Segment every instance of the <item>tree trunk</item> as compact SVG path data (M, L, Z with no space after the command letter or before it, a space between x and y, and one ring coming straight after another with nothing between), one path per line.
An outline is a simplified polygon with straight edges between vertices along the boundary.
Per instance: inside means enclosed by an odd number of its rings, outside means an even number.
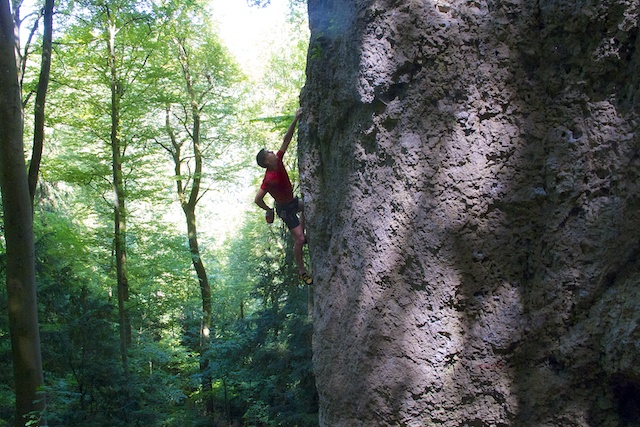
M114 195L114 240L117 280L120 335L120 349L123 368L127 371L127 354L131 341L131 328L127 306L129 298L129 290L126 263L126 213L124 181L122 171L122 146L120 138L120 103L123 89L118 74L116 59L115 42L116 29L114 24L110 24L109 33L109 63L111 99L111 133L110 138L112 153L112 164Z
M2 0L0 4L0 123L2 127L0 134L0 183L4 213L4 221L7 265L6 270L6 282L16 398L16 410L15 427L23 427L28 420L24 418L33 411L43 411L45 406L43 396L37 391L43 384L43 379L37 309L37 298L35 272L35 257L32 212L24 155L23 136L23 121L21 99L15 50L14 29L8 1Z
M203 337L208 337L210 333L211 319L211 290L206 271L200 252L198 244L196 218L194 209L191 205L183 207L187 221L188 239L192 263L195 271L197 275L201 294L203 312L202 333Z
M202 260L198 244L195 210L195 206L188 204L182 206L187 220L188 239L192 263L197 275L199 284L202 302L203 315L201 327L201 358L200 367L202 374L202 383L203 391L206 395L212 391L212 381L210 373L208 371L208 360L203 356L210 340L211 314L212 316L211 290L205 266ZM213 401L212 397L207 395L205 398L205 409L206 413L213 413Z
M198 277L203 309L203 316L201 332L201 361L200 366L202 374L202 384L205 395L205 413L213 413L213 399L210 395L212 388L212 380L208 369L208 361L204 356L210 340L211 316L212 307L211 302L211 289L205 267L198 247L196 217L195 210L199 199L203 165L203 160L200 145L200 108L193 84L193 79L190 72L187 53L182 44L178 42L179 52L178 56L182 67L186 86L190 101L191 113L193 124L190 134L195 164L188 196L184 192L181 179L178 186L180 194L182 207L186 217L190 251L193 265ZM178 166L181 161L178 157Z
M44 13L44 28L40 75L39 77L36 95L34 117L34 133L32 155L29 167L28 178L30 197L33 204L42 154L44 138L45 103L49 80L52 46L53 18L54 0L45 0Z
M184 74L192 104L191 108L193 124L190 134L195 163L195 169L191 177L191 187L187 189L182 178L182 145L177 139L170 122L170 107L166 108L165 127L172 145L164 148L171 154L174 164L174 168L176 179L176 189L187 224L187 232L190 254L193 266L197 276L201 295L203 314L201 325L200 338L202 385L204 394L209 394L212 389L212 381L211 376L208 372L208 362L203 355L210 340L212 308L211 297L211 288L205 266L201 256L198 241L197 221L195 212L199 198L203 159L199 146L200 138L200 116L186 62L186 57L181 54L180 59L183 64ZM213 413L213 399L208 395L205 399L205 413Z

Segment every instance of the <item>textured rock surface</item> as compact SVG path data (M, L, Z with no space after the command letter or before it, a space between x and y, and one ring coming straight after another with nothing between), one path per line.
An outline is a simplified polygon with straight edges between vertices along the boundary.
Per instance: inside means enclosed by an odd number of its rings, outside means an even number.
M308 0L312 34L306 84L301 101L306 113L300 126L300 160L315 285L314 359L321 406L321 425L330 427L435 426L640 426L640 135L638 125L639 77L638 1L474 0Z

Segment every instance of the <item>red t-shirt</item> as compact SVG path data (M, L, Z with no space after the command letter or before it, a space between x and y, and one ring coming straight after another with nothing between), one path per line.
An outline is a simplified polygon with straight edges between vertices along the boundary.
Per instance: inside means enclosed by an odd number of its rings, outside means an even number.
M290 202L293 198L293 189L289 177L282 160L285 152L279 151L276 154L278 161L278 165L276 170L267 170L266 172L260 188L268 192L275 200L279 204L284 204Z

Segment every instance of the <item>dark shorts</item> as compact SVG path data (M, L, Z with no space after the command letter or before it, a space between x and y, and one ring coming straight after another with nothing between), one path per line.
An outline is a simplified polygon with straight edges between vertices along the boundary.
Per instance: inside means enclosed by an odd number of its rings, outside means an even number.
M299 204L299 200L296 196L291 202L281 205L276 203L276 211L278 215L285 223L290 230L301 224L297 215L300 207Z

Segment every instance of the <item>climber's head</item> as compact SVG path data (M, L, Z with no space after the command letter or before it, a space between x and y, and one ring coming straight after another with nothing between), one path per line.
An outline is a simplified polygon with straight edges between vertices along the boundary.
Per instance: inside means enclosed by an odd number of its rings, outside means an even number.
M263 148L257 153L256 160L259 166L270 169L275 167L277 164L277 158L276 154L272 151L268 151Z

